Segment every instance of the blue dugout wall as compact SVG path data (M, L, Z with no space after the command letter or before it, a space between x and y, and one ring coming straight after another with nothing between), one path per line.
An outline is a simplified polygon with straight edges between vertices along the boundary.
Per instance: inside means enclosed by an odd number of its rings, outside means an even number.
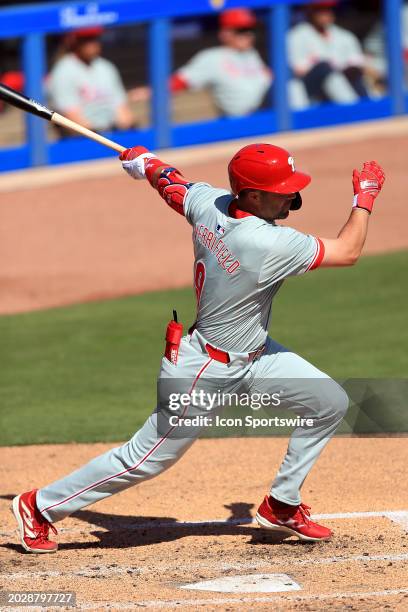
M149 73L153 94L151 108L151 127L143 129L107 135L113 139L119 139L124 146L142 144L152 149L183 146L233 138L247 137L280 131L338 124L386 117L406 113L408 106L408 99L404 91L401 21L400 16L402 0L383 0L389 72L389 95L375 100L365 100L352 105L325 104L300 111L292 112L288 104L286 82L289 74L285 49L285 35L289 24L291 0L193 0L173 0L169 2L153 2L149 0L102 0L87 2L61 2L22 6L0 10L0 39L22 37L22 63L26 81L26 95L45 103L42 84L46 69L45 38L46 34L62 34L75 28L99 25L110 27L141 22L146 23L149 31ZM172 18L203 15L243 5L255 9L266 9L270 62L275 78L269 109L263 110L244 118L227 118L184 124L172 125L170 117L170 97L167 90L167 80L172 70L170 32ZM47 142L45 122L28 114L26 120L26 145L0 149L0 172L48 164L56 164L112 156L111 151L89 140L74 138L51 143ZM307 4L305 0L297 0L296 4Z

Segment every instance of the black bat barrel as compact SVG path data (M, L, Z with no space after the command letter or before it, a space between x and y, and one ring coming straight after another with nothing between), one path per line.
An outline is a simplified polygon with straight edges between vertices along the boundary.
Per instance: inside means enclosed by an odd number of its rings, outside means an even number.
M7 86L0 82L0 97L3 101L16 107L24 111L35 115L47 120L51 120L53 113L50 109Z

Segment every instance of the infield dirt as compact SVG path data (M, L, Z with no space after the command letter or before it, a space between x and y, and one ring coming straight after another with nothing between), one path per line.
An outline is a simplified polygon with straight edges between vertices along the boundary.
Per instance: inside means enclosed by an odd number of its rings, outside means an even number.
M11 496L29 487L43 485L109 448L103 444L0 448L1 468L1 587L7 590L76 591L78 604L118 609L122 606L180 609L233 610L270 609L273 602L276 609L326 610L329 605L335 609L374 610L388 608L402 611L408 609L408 520L406 527L382 516L321 520L335 531L333 542L304 545L293 539L275 544L269 534L245 521L254 516L284 453L286 439L247 439L199 440L177 465L157 479L149 481L82 511L58 524L60 549L56 555L36 556L22 553L16 537L14 520L8 509ZM332 440L307 480L303 492L304 501L313 504L313 513L335 513L408 509L406 478L408 448L407 439L337 439ZM180 589L182 585L216 577L258 573L286 573L301 586L301 592L228 594ZM231 520L229 524L211 522L217 519Z

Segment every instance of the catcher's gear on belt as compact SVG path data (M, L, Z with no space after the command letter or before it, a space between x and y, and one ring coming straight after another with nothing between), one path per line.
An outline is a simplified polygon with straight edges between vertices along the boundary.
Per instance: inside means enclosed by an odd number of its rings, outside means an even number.
M253 189L282 194L296 193L305 188L312 181L310 176L295 169L294 159L286 150L270 144L261 143L245 146L236 153L230 162L228 168L229 176L232 192L237 196L243 189ZM300 208L298 197L294 202L297 207L292 210Z

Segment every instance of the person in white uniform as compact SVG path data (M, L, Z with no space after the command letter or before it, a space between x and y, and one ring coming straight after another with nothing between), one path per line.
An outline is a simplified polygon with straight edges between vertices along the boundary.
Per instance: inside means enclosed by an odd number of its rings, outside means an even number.
M331 101L339 103L355 103L359 98L367 96L367 90L364 83L363 74L365 59L360 43L353 33L336 25L334 7L338 2L331 0L324 2L314 2L307 6L307 21L299 24L292 28L288 35L288 42L289 64L295 76L302 81L312 102Z
M244 8L226 10L220 14L218 36L220 45L200 51L170 77L169 88L171 92L176 93L185 90L194 90L209 89L219 116L230 117L240 117L249 115L261 107L264 99L273 82L273 73L263 60L255 47L257 20L253 12ZM309 103L305 87L300 80L292 78L288 84L288 95L291 108L299 110L306 107ZM150 99L151 92L150 87L139 87L131 91L132 100L138 101Z
M286 278L301 275L320 266L351 265L357 261L365 241L370 213L384 182L384 174L377 162L366 162L361 172L353 171L354 195L352 213L336 239L322 239L276 223L303 206L300 192L309 184L311 177L297 170L292 156L282 148L264 142L243 147L234 156L228 166L231 190L216 188L204 182L191 183L175 168L140 146L125 151L121 156L124 169L134 179L147 179L171 208L184 217L191 226L194 249L194 284L197 301L197 317L185 336L175 315L169 324L166 335L166 348L159 373L157 405L143 426L127 443L112 449L71 473L37 491L33 489L13 498L13 509L20 531L22 545L27 551L39 553L55 552L58 544L48 538L54 523L87 506L160 474L181 458L200 434L202 423L193 420L197 417L216 418L216 413L224 404L224 395L279 397L279 405L294 412L300 419L291 436L286 454L270 490L259 507L256 518L261 527L308 541L326 540L332 536L331 530L310 520L310 508L301 501L301 489L306 477L348 410L348 397L342 388L326 374L268 336L272 302ZM135 191L135 204L141 206L142 194ZM267 461L266 451L261 461Z
M127 101L127 95L119 72L114 64L101 56L101 46L100 37L103 30L99 27L94 27L77 30L67 35L65 42L69 50L55 64L50 73L47 80L47 90L51 107L64 116L92 130L101 131L115 129L129 129L135 125L135 120ZM62 132L67 136L71 132Z
M366 54L366 64L367 70L377 92L384 93L387 84L388 64L385 47L385 36L383 22L378 21L364 40L364 50ZM404 78L406 86L408 85L408 4L405 3L401 8L400 20L401 26L402 42L404 61Z

